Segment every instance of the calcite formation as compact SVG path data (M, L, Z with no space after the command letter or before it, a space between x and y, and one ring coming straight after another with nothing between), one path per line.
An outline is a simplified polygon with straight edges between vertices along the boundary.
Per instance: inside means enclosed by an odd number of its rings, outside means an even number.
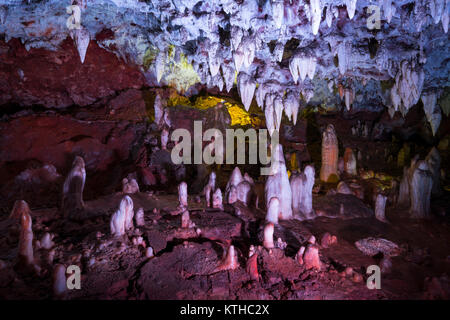
M311 219L315 217L315 215L312 204L312 190L314 186L315 180L315 171L313 166L309 165L305 167L304 172L295 175L293 174L290 179L290 183L292 194L292 208L294 216L300 220L304 220Z
M74 210L84 208L83 193L86 177L85 164L83 158L76 156L72 164L72 168L67 176L63 186L62 195L61 207L64 213L68 215Z
M278 198L280 205L280 219L292 219L292 193L287 172L282 146L279 143L272 151L277 155L273 158L276 160L271 162L271 175L267 178L265 186L265 194L266 204L268 204L273 197Z
M330 124L322 134L322 163L320 173L320 180L326 182L337 181L338 177L337 167L338 165L338 142L334 126Z
M410 178L409 184L410 192L410 209L411 217L416 218L430 218L430 203L431 195L433 184L433 175L427 162L423 160L419 160L411 173Z

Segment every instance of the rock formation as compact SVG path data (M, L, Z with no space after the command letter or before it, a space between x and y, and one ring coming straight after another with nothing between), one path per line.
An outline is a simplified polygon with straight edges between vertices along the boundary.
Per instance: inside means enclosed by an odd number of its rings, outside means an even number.
M338 162L338 142L334 126L330 124L322 134L322 162L320 174L320 180L326 182L333 182L338 180L338 174L337 170Z

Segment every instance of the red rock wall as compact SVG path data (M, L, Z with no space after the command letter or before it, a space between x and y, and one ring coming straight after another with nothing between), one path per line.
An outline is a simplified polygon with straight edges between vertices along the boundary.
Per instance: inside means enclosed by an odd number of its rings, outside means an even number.
M18 39L13 39L6 43L0 40L0 105L8 103L15 103L23 106L40 105L58 108L74 105L86 106L103 97L111 95L118 91L130 88L141 88L145 81L143 74L134 66L128 65L121 61L113 54L99 47L94 40L90 42L84 64L81 64L80 58L72 40L68 38L61 45L59 50L53 51L31 48L28 52Z

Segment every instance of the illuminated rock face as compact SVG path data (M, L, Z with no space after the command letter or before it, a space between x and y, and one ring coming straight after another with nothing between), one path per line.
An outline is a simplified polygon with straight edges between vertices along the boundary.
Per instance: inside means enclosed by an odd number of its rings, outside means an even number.
M338 180L338 142L334 126L330 124L322 134L322 162L320 174L320 180L326 182L333 182Z

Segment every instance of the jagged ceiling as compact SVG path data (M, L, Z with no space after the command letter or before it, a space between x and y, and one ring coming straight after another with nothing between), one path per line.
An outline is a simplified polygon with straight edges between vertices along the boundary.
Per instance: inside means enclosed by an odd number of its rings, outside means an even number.
M149 85L170 85L187 94L195 94L198 83L228 92L236 85L244 107L248 109L253 99L264 109L269 129L278 127L282 112L295 121L298 110L307 103L329 109L336 109L344 105L350 110L379 110L386 105L392 117L397 110L404 114L422 98L426 115L434 131L440 126L441 108L448 114L448 92L450 63L448 31L450 0L402 0L398 1L336 0L155 0L151 1L125 0L63 0L42 0L38 1L0 0L0 34L4 34L6 41L12 38L20 38L26 48L44 48L56 51L63 40L71 36L80 54L81 62L89 52L89 40L97 41L98 45L130 63L140 66ZM80 28L71 30L68 26L68 18L73 15L67 7L76 3L81 7ZM112 36L96 39L96 35L105 30L112 30Z

